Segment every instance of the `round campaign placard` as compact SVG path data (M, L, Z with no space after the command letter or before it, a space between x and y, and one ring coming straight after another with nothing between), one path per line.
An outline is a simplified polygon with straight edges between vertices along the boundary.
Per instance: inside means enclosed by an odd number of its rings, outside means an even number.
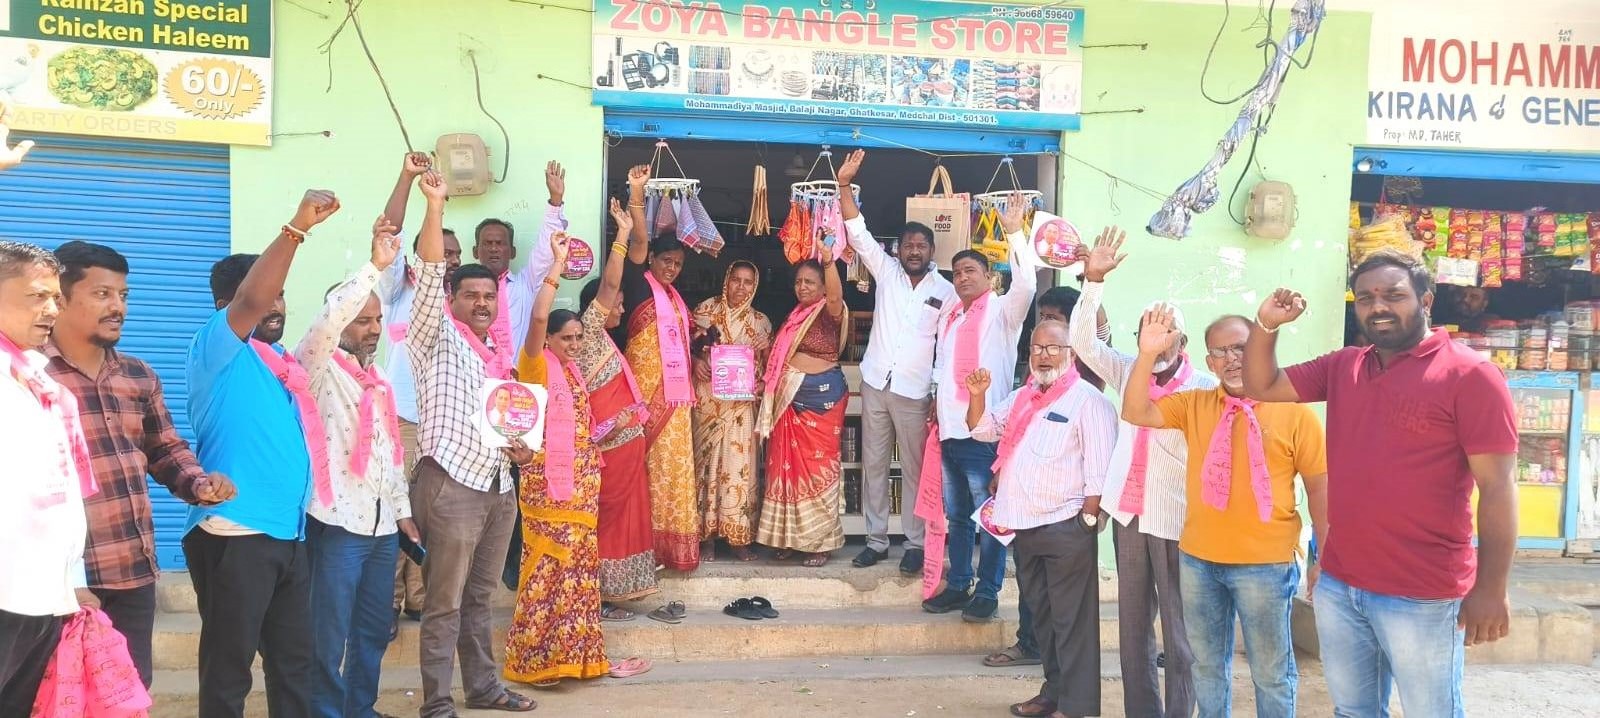
M587 243L576 237L567 237L568 253L565 265L561 273L561 277L566 280L579 280L589 275L595 267L595 258L593 250Z
M1014 533L1011 529L997 525L994 521L993 517L995 510L995 500L991 498L981 507L979 517L983 527L985 530L995 536L1005 536Z
M484 410L489 425L495 432L507 438L519 438L529 433L538 425L540 417L540 408L536 397L526 386L516 383L508 382L502 384L490 393Z
M1082 262L1085 252L1084 242L1078 230L1073 224L1062 218L1041 211L1034 214L1033 245L1037 254L1044 263L1053 268L1065 269Z

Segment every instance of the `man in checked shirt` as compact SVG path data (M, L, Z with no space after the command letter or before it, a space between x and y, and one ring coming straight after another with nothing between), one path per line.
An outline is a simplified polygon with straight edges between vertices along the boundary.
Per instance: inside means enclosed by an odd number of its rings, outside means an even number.
M116 350L127 311L127 259L110 247L73 240L54 250L61 267L62 308L46 348L48 373L77 396L82 426L90 449L92 470L101 491L84 501L88 527L85 560L89 588L117 630L126 637L131 656L146 687L151 683L153 625L158 571L147 473L186 503L207 505L225 502L236 492L227 476L204 473L186 441L178 435L165 404L160 379L146 362Z

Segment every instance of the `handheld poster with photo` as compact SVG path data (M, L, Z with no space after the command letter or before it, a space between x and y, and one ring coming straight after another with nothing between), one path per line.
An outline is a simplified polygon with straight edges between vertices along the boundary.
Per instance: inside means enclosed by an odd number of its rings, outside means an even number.
M712 393L715 399L726 401L752 401L757 398L755 377L756 369L754 348L744 345L730 345L720 344L711 347L709 360L711 375Z
M485 445L492 448L508 447L511 439L521 439L529 448L537 451L542 448L547 392L544 386L507 381L489 380L480 391L479 404L480 408L475 417Z
M1009 546L1015 536L1015 532L1010 529L997 525L993 519L995 508L995 498L991 497L975 511L971 518L985 532L992 536L1004 546Z
M1043 211L1035 212L1033 220L1032 244L1038 257L1051 268L1066 270L1074 276L1081 274L1086 253L1085 244L1079 231L1073 224L1064 219Z

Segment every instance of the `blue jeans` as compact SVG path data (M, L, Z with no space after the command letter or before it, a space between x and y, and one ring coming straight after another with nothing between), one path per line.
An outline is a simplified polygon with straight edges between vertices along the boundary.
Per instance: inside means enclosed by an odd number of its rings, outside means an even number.
M1187 636L1194 656L1193 673L1199 718L1227 718L1231 716L1232 660L1234 649L1234 615L1238 615L1256 695L1257 718L1290 718L1294 717L1298 678L1293 648L1290 619L1293 596L1301 575L1297 563L1257 564L1219 564L1199 559L1185 553L1180 556L1179 590L1183 604Z
M1314 605L1322 661L1335 716L1339 718L1387 717L1391 686L1398 683L1401 703L1407 718L1463 718L1464 710L1461 689L1464 654L1464 631L1457 629L1460 599L1420 600L1379 594L1350 586L1324 572L1316 585Z
M947 554L951 568L946 580L947 590L967 591L974 579L972 560L977 527L971 518L975 510L990 498L989 486L993 478L992 465L997 455L997 445L969 439L942 440L945 509L948 521ZM979 557L974 598L997 599L1004 576L1007 548L985 532L977 542Z
M307 540L312 572L312 626L315 648L315 664L311 678L311 714L320 718L366 718L372 715L378 692L381 661L388 646L393 619L393 576L398 554L397 535L363 536L307 518Z

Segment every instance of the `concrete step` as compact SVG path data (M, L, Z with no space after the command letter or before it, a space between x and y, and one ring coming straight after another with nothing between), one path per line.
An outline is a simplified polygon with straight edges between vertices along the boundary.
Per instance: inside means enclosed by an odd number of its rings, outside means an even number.
M705 662L824 657L854 657L888 655L956 655L975 661L1014 643L1018 624L1015 608L1002 608L998 617L987 623L966 623L958 612L933 615L911 607L824 609L786 609L779 603L780 619L750 621L725 615L719 611L690 609L685 622L671 626L640 616L632 621L603 623L608 654L616 657L641 656L657 661ZM157 617L154 640L155 665L160 669L191 669L197 665L200 620L197 614L161 614ZM406 619L385 657L385 666L416 666L419 658L420 624ZM1104 652L1118 650L1117 604L1103 603L1099 607L1099 645ZM499 656L511 618L509 610L495 616L493 646ZM1235 633L1236 652L1243 653L1243 637Z
M739 562L729 559L704 564L694 573L660 572L661 593L625 605L643 614L670 600L683 601L690 610L717 610L738 597L764 596L776 605L799 609L826 609L868 607L914 607L921 603L921 576L907 577L897 571L901 549L894 547L888 560L869 568L854 568L849 562L859 548L850 546L840 550L826 567L808 568L795 563L775 564L769 561ZM192 585L186 573L167 573L158 581L158 606L166 613L194 613L197 609ZM1101 571L1100 600L1114 602L1117 598L1117 584L1111 571ZM1003 606L1016 606L1018 584L1009 573L999 597ZM514 593L501 587L495 591L492 606L509 611L514 604Z
M1525 559L1520 558L1514 563L1509 583L1514 587L1582 606L1600 607L1600 558Z

